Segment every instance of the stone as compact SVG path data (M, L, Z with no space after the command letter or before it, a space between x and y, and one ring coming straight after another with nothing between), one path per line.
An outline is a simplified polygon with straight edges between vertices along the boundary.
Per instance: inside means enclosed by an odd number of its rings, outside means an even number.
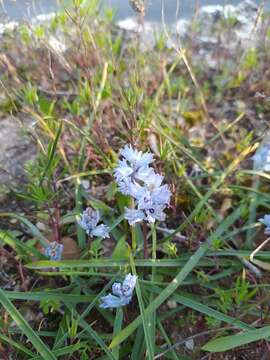
M29 119L18 120L20 119L12 116L6 118L0 119L0 185L17 185L25 180L25 172L24 167L27 161L35 159L36 147L27 133L27 128L33 121Z

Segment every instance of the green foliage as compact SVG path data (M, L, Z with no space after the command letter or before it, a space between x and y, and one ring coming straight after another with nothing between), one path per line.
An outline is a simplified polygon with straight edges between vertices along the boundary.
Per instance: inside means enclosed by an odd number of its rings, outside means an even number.
M157 356L170 359L203 358L206 351L225 351L269 337L269 327L260 327L266 322L263 296L269 286L264 277L255 279L262 272L248 261L252 252L263 240L257 218L269 211L268 173L251 170L251 159L264 131L269 108L266 98L252 96L258 87L268 97L267 74L264 62L269 51L269 30L262 44L240 53L224 53L221 44L213 59L218 61L217 68L209 66L197 51L196 34L202 30L195 18L190 28L190 39L183 40L183 49L167 48L168 38L166 32L156 33L153 49L143 49L143 35L122 32L112 23L116 13L107 7L101 15L98 0L73 0L63 13L59 13L49 22L30 27L26 23L19 26L11 52L4 36L3 42L8 61L1 57L5 69L0 80L6 97L0 99L0 113L29 117L30 125L24 128L36 145L36 158L25 165L26 183L16 188L12 186L1 193L8 211L0 211L0 305L0 340L5 350L10 348L18 359L59 359L73 356L79 359L153 359ZM173 194L167 218L156 227L138 224L130 229L123 215L125 208L130 206L130 198L119 193L112 176L120 148L127 143L134 144L140 150L155 153L154 167L163 174ZM112 284L122 280L126 273L137 274L136 295L127 307L111 311L99 307L102 297L110 292ZM110 239L90 239L78 224L79 215L88 205L99 211L110 230ZM233 13L217 21L214 37L218 39L227 38L239 24ZM60 262L48 260L42 253L51 240L65 242L66 252ZM197 337L193 351L183 345L176 347L175 331L183 338ZM50 37L62 40L68 50L62 53L48 43ZM261 250L255 256L266 263L270 258L269 250ZM13 195L19 200L20 210L13 209ZM203 345L214 333L221 334Z

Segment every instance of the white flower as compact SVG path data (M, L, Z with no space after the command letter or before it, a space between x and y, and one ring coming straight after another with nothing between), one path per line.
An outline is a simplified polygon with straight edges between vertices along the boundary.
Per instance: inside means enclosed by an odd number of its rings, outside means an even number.
M260 219L259 218L259 222L260 222L266 226L265 231L264 229L264 233L267 235L270 235L270 215L264 215L264 217Z
M117 182L127 179L134 171L134 169L130 166L128 164L126 160L124 158L123 160L119 160L118 165L115 170L115 177Z
M122 284L120 283L114 283L112 286L112 294L108 294L107 296L101 297L101 300L104 302L99 306L102 308L115 308L129 304L132 298L133 293L136 283L137 279L136 275L127 274Z
M148 166L153 160L153 154L151 153L144 153L141 151L136 150L138 149L133 149L131 145L129 144L130 145L125 145L125 147L120 151L120 155L122 155L130 164L133 168L137 168L145 166Z
M149 176L153 170L147 166L153 161L153 154L149 153L144 153L135 149L133 149L131 145L126 145L121 151L120 149L120 154L123 158L119 160L114 172L115 179L119 187L120 192L126 195L130 195L129 185L135 180L139 180L144 181L145 178Z
M254 162L254 167L256 170L269 171L270 171L270 143L263 145L257 150L255 154L252 158Z
M103 224L97 225L100 221L100 216L99 211L95 211L88 207L81 215L81 217L79 221L78 222L80 226L84 229L89 236L94 236L104 238L109 237L109 232L108 234L109 228L105 225Z

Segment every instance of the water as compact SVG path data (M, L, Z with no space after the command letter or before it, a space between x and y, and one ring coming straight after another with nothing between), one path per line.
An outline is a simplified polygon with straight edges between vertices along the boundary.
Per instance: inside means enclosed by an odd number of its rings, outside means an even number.
M17 20L26 19L30 19L35 16L40 14L44 14L55 11L59 4L59 0L0 0L0 14L2 19ZM235 5L239 4L242 1L236 0L230 0L226 1L222 0L179 0L180 4L180 17L188 18L192 16L197 5L203 6L204 5L223 5L229 3ZM117 9L117 19L123 19L134 15L134 12L131 8L128 0L102 0L104 3ZM155 21L160 21L161 15L161 8L162 0L148 0L149 5L147 7L146 16L146 20ZM175 20L175 16L177 4L177 0L164 0L165 6L165 17L167 22L170 23ZM267 8L270 9L270 1L266 0ZM260 4L260 0L255 1L255 3ZM2 10L1 8L2 3Z

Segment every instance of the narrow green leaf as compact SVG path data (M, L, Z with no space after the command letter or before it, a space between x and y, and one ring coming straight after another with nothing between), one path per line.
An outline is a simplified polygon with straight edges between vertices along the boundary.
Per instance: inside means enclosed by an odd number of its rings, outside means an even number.
M36 356L30 350L23 345L16 342L9 337L6 336L0 333L0 343L1 341L6 343L13 347L13 349L15 349L31 357Z
M61 134L63 122L61 121L58 128L55 138L52 142L52 143L49 144L48 149L47 157L48 157L47 163L45 167L39 183L40 185L41 186L46 175L47 175L51 176L52 170L51 172L51 167L55 158L55 154L57 147L58 142Z
M58 349L54 350L53 353L57 357L69 354L70 355L76 351L77 351L84 347L84 344L81 344L79 341L78 343ZM36 357L31 358L31 360L43 360L43 358L38 356Z
M262 328L241 333L234 335L222 337L214 340L211 340L203 346L202 350L213 352L224 352L243 345L249 344L249 343L270 337L270 325Z
M27 264L26 267L32 269L47 269L53 267L61 269L88 268L96 268L117 267L128 266L130 262L125 259L117 259L103 258L105 259L77 260L73 260L53 261L47 260L39 261ZM147 260L143 259L139 259L135 260L136 267L152 267L163 268L174 267L178 268L185 265L186 261L193 255L191 254L187 254L175 259L155 259L157 260L149 259ZM210 259L200 259L199 266L205 266L207 267L216 266L215 261ZM228 266L232 266L233 262L232 260L219 260L219 265ZM218 256L219 252L209 252L209 256ZM238 256L237 254L232 252L227 252L233 255L230 256ZM266 252L258 252L259 255ZM248 252L244 254L249 254L252 252ZM62 275L60 273L56 275Z
M33 236L37 238L44 247L47 247L48 245L48 241L44 235L40 232L38 228L34 225L27 219L23 216L16 214L17 213L2 212L1 214L0 212L0 217L9 217L14 218L19 220L27 226L31 232Z
M93 330L91 325L89 324L84 320L83 320L73 307L70 304L66 303L65 304L70 311L73 311L74 315L76 315L80 326L83 326L84 330L95 340L106 354L107 356L110 360L116 360L114 356L107 346L103 340L98 334L95 330Z
M31 292L4 291L6 292L5 293L6 297L10 299L20 300L35 301L50 300L63 301L61 300L71 303L83 303L87 302L92 301L95 296L96 295L78 295L72 294L58 293L50 291L36 292L35 291Z
M136 291L140 310L144 333L146 344L147 351L146 356L147 359L152 360L154 357L154 351L153 344L151 340L151 335L149 329L153 328L153 324L151 324L152 319L150 319L150 316L145 314L145 309L142 297L141 290L139 283L137 280L136 285ZM133 258L131 253L130 258L131 266L133 274L136 275L136 270Z
M121 307L116 309L116 315L114 325L113 336L114 336L120 332L122 327L123 317L123 310ZM116 359L119 360L119 353L120 347L115 347L112 351L113 354Z
M16 308L10 301L7 297L2 289L0 287L0 302L5 309L16 323L17 325L29 340L36 349L42 356L44 360L56 360L57 358L36 334L30 326L25 320L24 318Z
M216 230L205 243L201 245L196 252L192 255L188 261L178 274L172 281L159 295L145 310L145 315L148 316L154 312L168 297L170 297L181 284L189 274L196 266L201 258L206 254L209 245L211 245L213 240L222 235L241 215L242 211L242 207L240 206L229 216L219 226ZM118 345L134 332L136 328L140 325L142 320L140 315L130 324L117 335L112 341L110 345L111 348Z
M177 302L187 307L204 314L212 317L220 321L227 323L236 327L240 329L247 330L251 330L254 328L253 327L237 319L213 309L206 305L194 300L189 297L177 294L173 294L171 298ZM159 287L153 286L152 287L152 291L153 289L156 293L160 293L161 289Z

